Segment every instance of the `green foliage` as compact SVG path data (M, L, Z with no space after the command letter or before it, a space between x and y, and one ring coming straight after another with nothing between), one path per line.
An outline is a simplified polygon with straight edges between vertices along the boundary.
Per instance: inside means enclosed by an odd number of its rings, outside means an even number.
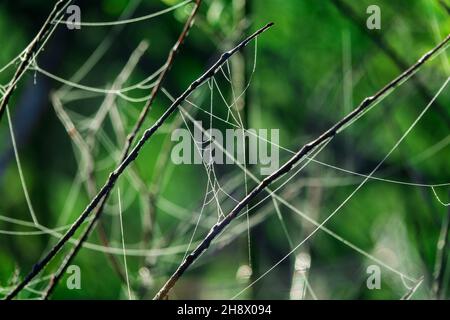
M345 1L364 23L367 6L375 2L382 9L382 30L366 32L333 5L333 1L293 0L248 1L245 24L238 19L237 1L209 0L203 3L195 23L163 86L176 97L225 50L267 22L274 21L275 27L258 38L256 70L246 97L249 128L280 128L280 145L294 151L340 119L350 109L344 103L344 92L350 90L354 108L364 98L372 95L404 70L373 38L379 37L409 66L450 32L450 18L438 1ZM132 252L127 259L131 285L137 298L151 298L180 263L197 221L208 180L203 166L176 166L169 159L157 170L157 163L176 117L171 117L160 134L153 136L131 168L147 188L155 188L155 179L163 172L162 183L156 195L156 219L151 240L143 243L143 225L149 223L146 208L152 203L138 189L131 173L124 176L118 182L124 201L123 218L127 248ZM412 298L430 298L437 243L442 221L448 209L439 204L429 187L419 187L371 179L326 225L330 230L408 276L427 279ZM34 71L29 71L20 83L10 104L28 189L40 223L50 229L72 223L91 199L84 184L79 185L79 193L69 202L81 155L56 116L48 96L62 84L38 74L33 85ZM365 175L383 158L429 102L416 85L418 80L432 98L450 74L448 50L424 66L414 77L398 88L329 144L316 159L328 164ZM239 267L249 264L245 215L228 228L177 285L173 298L230 298L284 257L291 249L269 198L260 206L271 213L250 231L253 277L243 282L235 277ZM368 290L366 267L375 262L320 230L294 254L239 298L289 298L296 253L307 252L311 258L309 281L318 298L344 299L398 299L408 291L398 275L382 267L382 290ZM431 109L374 176L386 179L421 184L440 184L450 182L448 131L450 115L450 91L446 87ZM189 5L148 21L127 25L113 37L111 46L80 84L108 88L142 39L149 40L149 48L124 86L135 84L159 68L176 40L193 6ZM338 207L364 178L312 162L280 192L297 187L297 194L287 201L321 223ZM127 291L101 247L99 235L95 231L74 261L82 270L82 290L67 290L64 277L54 294L55 299L103 298L128 299ZM70 79L107 35L111 27L85 28L70 32L61 26L36 61L61 78ZM4 65L22 50L35 34L49 10L49 4L19 0L0 7L0 66ZM17 265L22 277L55 242L55 237L47 235L11 235L4 232L0 234L0 287L7 287ZM11 147L7 122L5 118L0 124L0 215L24 221L31 221ZM96 139L104 141L94 149L96 189L102 185L116 165L123 141L117 138L113 122L108 119ZM113 21L127 8L128 1L87 1L80 3L84 21ZM92 98L75 99L64 105L84 135L89 119L95 115L104 98L100 95ZM115 188L106 208L103 223L118 262L122 266L122 245L118 225L117 192ZM279 204L295 245L302 240L315 228L292 211ZM127 134L132 128L143 105L117 98L116 105ZM239 187L232 191L232 196L241 199L244 195L244 178L237 166L222 166L216 170L220 184L237 176ZM205 210L191 248L217 220L219 213L212 203ZM161 91L143 125L150 127L171 104ZM142 1L133 16L141 16L174 5L180 1ZM207 83L190 99L209 111L210 94ZM350 36L352 70L343 69L343 37ZM252 42L242 54L247 78L251 74L255 46ZM40 229L0 220L0 231L36 231ZM213 98L214 114L226 118L227 109L216 90ZM175 254L139 256L143 249L152 252L182 246ZM225 79L217 74L217 82L230 102L233 94ZM60 254L41 276L49 276L58 266L64 255ZM14 67L0 74L0 84L5 85L12 75ZM448 186L435 188L444 202L448 202ZM352 76L351 88L344 88L343 74L347 70ZM210 117L199 110L195 116L206 124ZM139 98L149 94L151 90L142 90L128 95ZM223 130L229 126L215 118L214 126ZM279 158L284 161L293 154L281 149ZM224 214L236 203L229 201L223 204ZM44 282L35 286L35 290L45 290ZM21 297L36 297L34 293L23 293ZM316 178L320 183L304 184ZM233 241L225 241L227 235L233 235ZM71 243L62 252L70 250Z

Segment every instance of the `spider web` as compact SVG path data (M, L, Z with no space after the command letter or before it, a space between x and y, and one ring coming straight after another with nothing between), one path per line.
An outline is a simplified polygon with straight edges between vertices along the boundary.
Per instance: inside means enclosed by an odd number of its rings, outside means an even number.
M325 226L367 182L372 181L409 187L429 189L443 207L450 205L440 198L438 188L450 186L450 182L427 184L396 180L376 174L382 165L418 123L446 87L450 78L448 77L431 101L387 154L368 175L356 172L316 159L331 141L326 141L301 163L280 183L272 188L267 188L267 194L240 214L236 222L223 232L214 242L214 246L221 249L245 236L248 258L240 267L235 285L230 288L231 298L237 298L265 277L284 261L293 255L320 230L337 241L398 276L409 290L420 283L420 279L386 262ZM88 86L81 83L108 50L114 36L111 32L102 42L75 74L68 79L51 73L39 66L36 56L28 68L30 72L39 73L62 85L51 97L54 110L65 129L73 146L73 151L78 167L60 215L53 228L41 224L28 189L16 142L13 124L8 108L7 117L18 173L31 220L22 220L0 215L0 220L12 225L24 227L25 231L0 230L0 234L11 236L50 236L58 240L71 225L71 214L83 190L89 195L96 191L95 181L90 181L90 175L114 167L120 159L122 147L125 142L129 119L137 118L137 109L123 108L119 100L133 104L147 101L150 96L144 94L156 85L155 80L167 66L162 66L139 82L129 85L128 81L148 47L145 41L139 44L112 85L101 87ZM126 273L126 295L130 300L135 296L132 287L140 280L139 276L128 271L127 258L143 258L162 265L156 269L152 277L165 279L175 265L179 264L203 238L211 226L222 219L239 200L247 195L252 184L261 181L246 164L237 163L226 173L214 163L208 163L202 159L203 194L196 209L192 211L165 197L164 193L158 193L157 209L173 217L177 222L169 236L158 221L151 221L155 240L149 250L143 242L126 243L127 225L123 215L139 201L141 209L143 233L148 226L145 218L150 210L148 202L149 187L137 168L129 168L119 183L116 204L111 200L107 203L106 213L112 217L109 245L88 241L84 243L84 250L124 257L122 266ZM257 39L254 43L253 65L249 80L241 92L236 92L231 68L228 62L221 69L221 73L214 76L180 107L178 119L162 127L157 133L168 141L171 132L176 128L184 126L189 132L197 152L202 155L213 144L230 158L236 160L225 148L210 136L196 121L197 114L208 118L209 130L218 122L252 135L256 133L245 127L237 103L245 98L257 69L258 48ZM301 187L316 186L326 187L357 186L346 199L321 222L292 203L293 197L287 189L295 178L309 167L311 163L346 175L347 177L301 178L301 183L296 186L295 195ZM281 229L289 246L289 252L258 277L251 281L252 265L252 251L258 246L252 239L250 229L266 221L273 213L277 218ZM310 255L302 252L297 254L291 295L305 297L307 291L313 299L319 298L308 278L311 265ZM313 227L300 243L295 244L279 206L286 208ZM131 5L123 14L124 18L114 22L82 23L86 27L120 26L150 19L170 12L191 2L186 0L165 10L136 18L125 18L137 4ZM103 101L93 116L86 116L66 106L76 102L103 96ZM423 161L448 146L450 140L447 136L411 159L413 164ZM43 293L42 288L52 278L51 274L33 280L26 288L32 298L40 298ZM165 171L160 188L164 189L175 170L173 164ZM24 54L25 50L0 69L0 73L14 66ZM192 133L194 126L201 130L207 140L197 141ZM285 146L275 144L278 149L292 155L297 152ZM101 158L95 156L99 149L104 149L108 156ZM209 261L206 257L195 264L195 269ZM12 290L12 286L0 288L0 295ZM257 139L270 144L274 143L256 134ZM107 128L107 119L113 129L113 138ZM172 95L164 88L163 93L172 101ZM65 23L61 16L55 26ZM7 86L0 86L2 97ZM78 240L74 238L69 241L75 245ZM242 141L245 149L246 141L242 135ZM173 235L186 235L179 238Z

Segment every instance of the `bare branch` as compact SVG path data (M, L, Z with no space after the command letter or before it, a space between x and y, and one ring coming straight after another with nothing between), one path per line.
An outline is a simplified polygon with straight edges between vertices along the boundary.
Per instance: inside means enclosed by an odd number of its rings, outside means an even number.
M379 91L372 96L365 98L358 107L326 131L316 139L306 144L280 168L272 174L263 180L244 198L238 203L224 219L218 222L212 227L207 235L196 248L187 256L174 273L155 296L154 299L158 300L166 298L169 292L184 273L200 256L204 251L208 249L211 243L237 216L242 209L253 199L268 186L291 170L297 163L305 158L314 150L325 142L331 139L339 132L344 129L354 121L364 114L369 108L382 100L386 94L408 79L427 61L447 45L450 40L450 33L443 41L430 51L424 55L413 65Z
M175 44L170 51L164 69L159 76L156 84L153 88L149 99L143 109L136 123L132 132L128 137L122 154L120 162L124 161L127 155L136 135L142 126L143 123L169 70L173 64L175 57L193 25L195 17L201 4L201 0L196 0L196 4L187 20L179 37ZM95 227L102 213L112 187L103 198L93 218L89 223L75 247L67 255L49 284L44 294L44 299L48 299L52 293L68 267L79 251L82 247L83 243L87 240L90 234ZM91 130L91 141L93 141L95 134L103 120L108 109L102 106L101 109L95 118ZM108 255L113 267L122 279L124 274L119 267L118 263L114 256ZM126 79L127 74L120 74L117 82L112 87L115 88ZM100 229L100 237L103 242L107 242L103 226ZM93 177L93 166L91 170L88 177ZM104 105L109 106L112 101L106 101ZM109 95L110 100L114 99L115 95Z
M17 84L24 74L28 68L34 58L35 54L39 51L39 45L43 43L51 28L55 19L61 11L64 8L71 3L72 0L58 0L38 33L32 41L28 46L26 50L23 58L13 77L9 83L6 91L3 97L0 102L0 122L1 122L5 109L8 104L10 99L14 92Z
M377 47L382 50L389 59L396 65L399 70L407 70L408 64L384 38L381 34L372 32L366 27L364 22L352 8L352 7L341 0L331 0L335 7L359 29L361 33L365 34ZM433 96L429 91L427 87L421 79L418 77L412 79L412 83L416 88L418 93L423 97L424 101L430 101ZM445 106L436 102L437 110L449 128L450 126L450 117Z
M132 131L127 138L126 145L122 157L122 161L125 159L129 152L133 142L135 138L142 126L145 119L153 104L157 94L160 89L165 78L173 63L175 57L188 34L194 22L195 17L198 10L201 4L201 0L196 0L196 4L181 33L177 41L171 50L165 63L165 68L158 77L156 85L152 88L151 96L142 110L136 123Z
M449 241L450 219L450 206L446 215L444 216L441 230L437 245L437 248L434 273L433 275L434 279L432 287L433 294L435 295L436 299L442 299L444 294L445 286L444 280L445 276L445 272L447 267L447 262L449 254Z
M439 0L439 3L445 11L449 14L450 14L450 6L446 4L443 0Z
M162 125L177 109L180 104L187 98L199 87L215 75L219 71L223 64L227 61L237 52L241 50L245 47L255 38L273 26L273 23L269 23L241 42L234 48L222 54L215 64L212 66L188 87L170 106L154 124L144 132L141 138L119 166L114 171L110 173L109 177L101 189L62 238L51 249L33 268L23 281L18 284L5 298L9 300L14 298L36 275L40 273L59 251L63 246L74 234L95 208L101 203L102 199L107 197L114 186L117 180L128 166L138 157L140 151L145 144Z
M424 280L424 279L423 275L416 283L406 294L401 297L401 300L410 300L415 293L418 289Z

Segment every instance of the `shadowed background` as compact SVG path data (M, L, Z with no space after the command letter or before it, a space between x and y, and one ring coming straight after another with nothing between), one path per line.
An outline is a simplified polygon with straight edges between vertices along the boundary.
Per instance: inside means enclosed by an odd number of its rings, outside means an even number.
M375 93L450 33L449 2L429 0L400 1L300 0L205 0L164 84L164 88L176 97L226 50L271 20L276 25L257 39L255 73L255 42L229 62L234 91L240 93L251 84L236 104L246 128L280 129L280 145L293 152L331 126L368 96ZM428 187L450 182L449 160L450 93L447 87L407 138L374 175L389 181L371 179L327 224L328 228L384 263L414 279L425 278L413 298L435 298L433 271L442 266L439 296L448 298L448 255L444 254L444 263L436 263L438 239L448 222L448 209L437 200L448 203L449 186ZM221 213L214 200L201 210L208 178L202 165L174 165L170 158L170 133L176 126L185 127L182 117L176 116L143 149L133 168L133 173L123 176L116 187L120 187L128 272L134 298L150 299L180 263L195 229L194 241L202 239ZM428 104L450 74L449 53L444 51L326 146L314 161L276 194L318 222L323 221L365 178L353 173L369 174ZM16 141L28 192L39 224L53 229L72 223L90 200L85 174L79 171L82 155L71 140L52 105L50 96L63 85L39 72L29 70L9 103ZM169 298L231 298L266 272L315 228L282 203L275 206L270 198L246 215L234 222L179 282ZM105 39L110 39L103 55L79 83L88 87L109 88L142 39L149 44L124 86L134 85L162 66L192 8L192 3L158 17L117 27L84 27L71 31L61 24L37 59L39 67L61 78L70 79ZM381 290L368 290L366 267L379 264L320 230L293 254L238 297L243 298L274 299L400 299L414 283L381 266ZM6 118L0 123L0 289L3 295L55 242L55 237L36 233L25 198ZM92 298L128 299L127 286L118 274L124 268L119 219L117 190L113 191L101 222L115 258L106 255L107 248L95 230L73 263L81 267L81 290L68 290L65 277L55 292L53 299ZM53 2L15 0L0 3L0 66L5 65L29 44L51 9ZM94 137L95 185L98 190L114 167L126 133L130 132L143 104L116 97L113 106L125 129L121 136L113 117L106 119ZM113 21L125 14L136 18L180 3L172 0L128 1L75 1L81 7L82 21ZM72 89L73 96L64 101L64 108L83 137L89 136L89 126L106 95L88 93L84 90ZM216 166L215 177L231 197L241 199L245 193L244 175L237 166ZM161 91L143 127L150 127L171 102ZM381 30L366 29L367 7L374 4L381 8ZM210 90L205 84L190 99L204 110L211 111ZM213 90L213 115L227 119L227 108L217 90ZM226 77L218 73L216 82L229 102L234 95ZM46 278L21 294L21 298L35 298L46 287ZM191 115L209 125L209 114L185 104ZM219 191L224 215L232 208L234 201ZM64 256L60 253L40 277L53 273ZM5 86L15 70L11 67L0 74L0 83ZM126 94L136 99L149 94L150 88ZM212 125L222 130L233 127L215 118ZM279 163L285 162L292 154L282 148ZM256 165L248 169L259 175Z

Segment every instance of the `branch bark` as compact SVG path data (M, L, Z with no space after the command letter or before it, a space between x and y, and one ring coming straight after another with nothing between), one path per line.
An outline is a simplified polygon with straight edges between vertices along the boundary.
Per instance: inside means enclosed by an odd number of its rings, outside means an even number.
M29 273L6 297L7 300L13 299L36 275L40 273L59 251L64 245L74 234L95 208L101 204L103 198L107 198L114 186L117 180L128 166L138 157L139 153L145 144L162 125L177 109L180 104L187 98L199 87L215 75L219 71L223 64L227 61L237 52L244 48L255 38L273 26L273 23L269 23L241 42L237 46L221 55L214 65L213 65L187 88L170 106L154 124L144 132L141 138L119 166L114 171L110 173L109 177L103 186L74 223L66 233L55 245L32 269Z
M39 44L43 43L52 27L52 23L56 18L63 8L64 8L72 2L72 0L58 0L38 33L28 46L26 50L23 58L13 77L9 83L7 89L2 98L0 102L0 123L1 121L7 105L15 90L17 84L24 74L28 68L34 56L39 50Z
M417 62L372 96L365 98L359 105L359 106L313 141L306 144L280 168L272 174L263 180L244 198L235 206L225 218L217 223L212 227L207 235L197 247L189 254L155 296L154 299L158 300L166 298L169 292L184 273L200 256L204 251L208 249L211 243L237 216L242 209L253 199L269 185L287 173L300 161L307 157L309 153L333 137L353 121L357 119L372 106L381 101L385 95L409 78L425 63L449 43L450 39L450 33L443 41L430 51L421 57Z

